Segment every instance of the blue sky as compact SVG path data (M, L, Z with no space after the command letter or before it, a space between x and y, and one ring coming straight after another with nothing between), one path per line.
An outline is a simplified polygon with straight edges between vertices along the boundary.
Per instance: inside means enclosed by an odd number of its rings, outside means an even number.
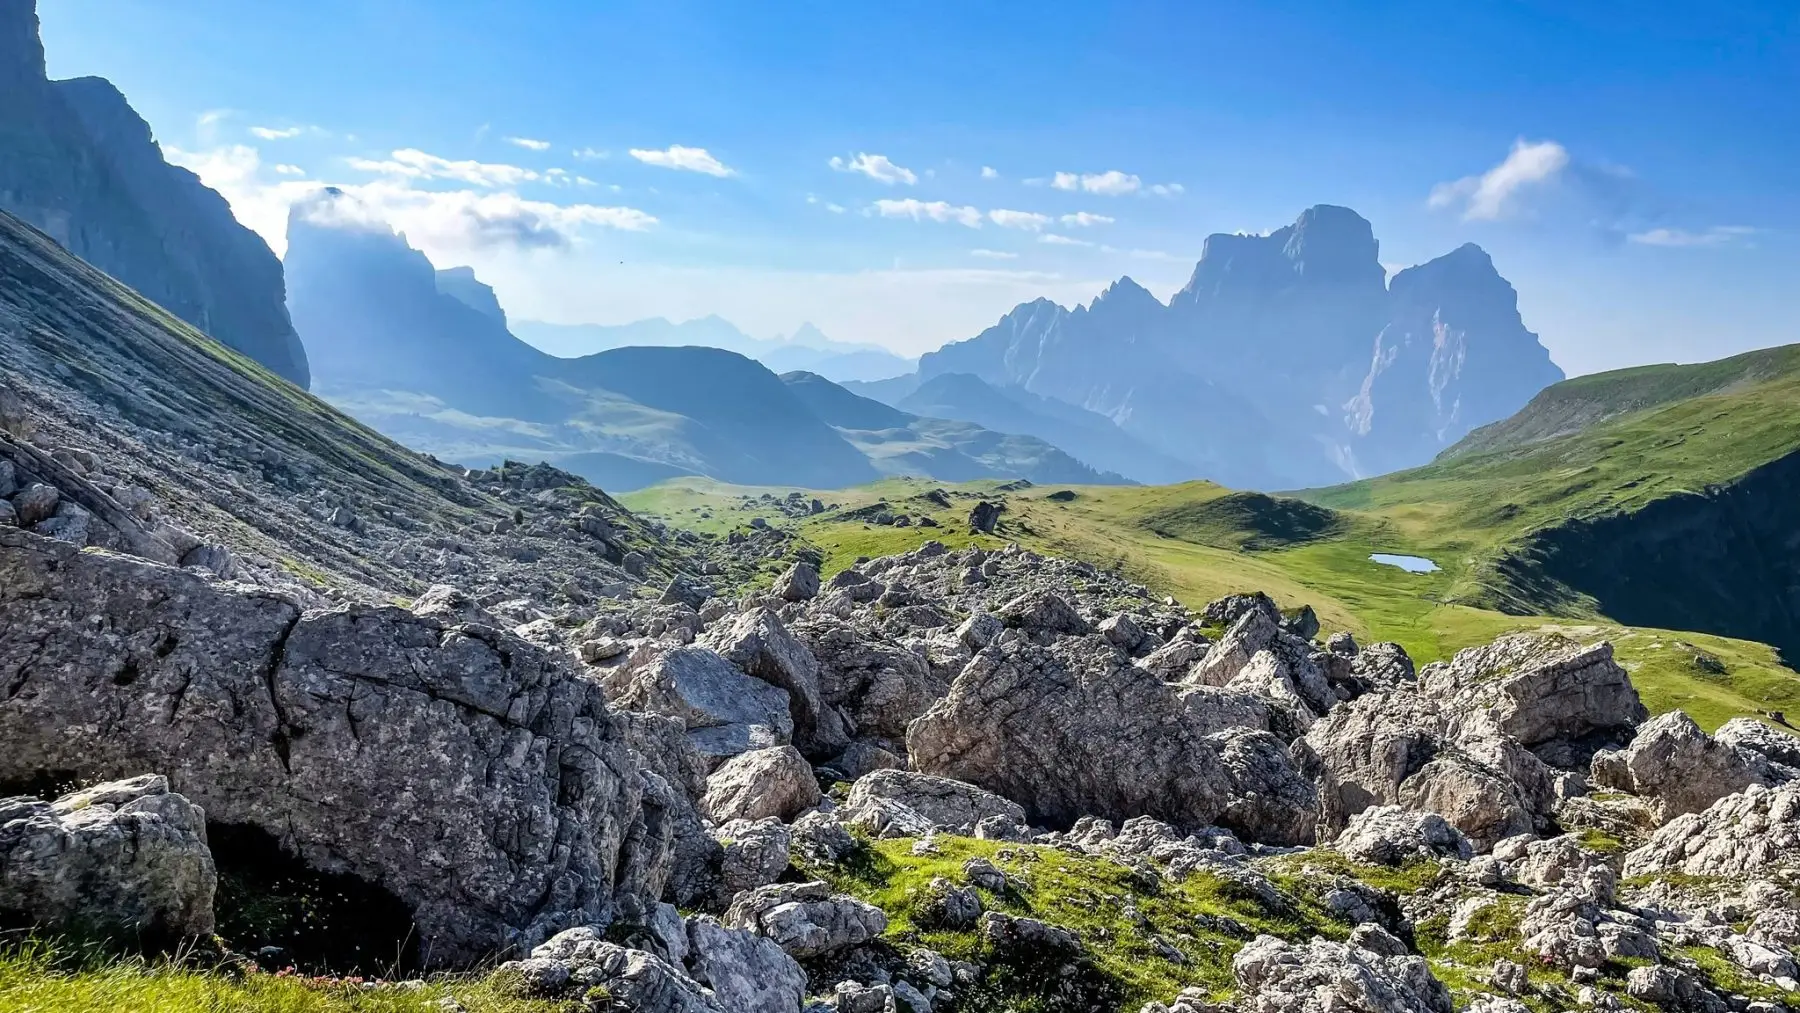
M1526 320L1570 373L1650 361L1699 359L1800 338L1791 297L1800 276L1800 4L1772 3L1062 3L786 3L559 0L315 0L302 4L193 0L41 0L52 75L103 74L121 87L175 158L196 169L279 249L286 201L324 182L350 187L440 264L472 263L516 317L608 323L718 313L763 336L812 320L831 335L915 353L976 332L1025 298L1084 301L1124 273L1165 297L1186 280L1206 233L1278 228L1311 203L1346 203L1372 220L1389 266L1419 263L1469 240L1482 244L1519 291Z

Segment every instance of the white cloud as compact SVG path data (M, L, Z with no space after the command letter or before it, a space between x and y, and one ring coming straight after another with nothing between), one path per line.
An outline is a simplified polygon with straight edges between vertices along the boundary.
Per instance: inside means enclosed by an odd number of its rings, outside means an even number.
M917 182L917 174L911 170L895 164L886 155L858 153L848 160L837 156L832 157L828 163L833 170L863 174L874 180L891 185L898 183L912 185Z
M235 144L204 151L189 151L165 144L163 151L169 161L193 171L204 184L218 191L230 205L234 216L240 223L261 235L279 256L285 249L285 236L289 204L318 189L319 183L301 180L268 180L263 177L261 157L257 149L247 145Z
M988 219L1003 228L1014 228L1037 232L1052 221L1050 217L1040 213L1003 209L993 209L988 212Z
M472 160L450 160L415 149L402 149L392 152L388 160L372 160L352 157L346 161L353 169L392 177L450 180L488 188L512 187L522 183L540 181L540 174L530 169L505 164L476 162Z
M610 157L610 153L604 150L587 147L572 150L573 157L583 160L602 160Z
M969 255L978 258L996 260L1009 260L1018 259L1019 253L981 248L969 250Z
M1114 196L1137 192L1142 186L1142 180L1137 176L1114 169L1099 174L1078 174L1070 172L1055 172L1050 185L1058 190L1079 191L1103 195Z
M1077 227L1086 227L1113 224L1116 220L1112 217L1084 212L1076 212L1062 215L1059 220L1063 225Z
M249 132L256 137L265 140L274 140L289 139L299 136L307 130L302 127L274 128L259 126L253 126L249 128Z
M496 248L557 249L571 247L586 226L640 232L658 223L656 218L636 209L579 204L562 205L525 199L511 192L425 191L391 179L361 186L341 188L347 198L329 202L334 225L391 226L436 260L454 258L471 251Z
M834 214L843 214L847 209L843 206L832 202L826 201L814 194L808 194L805 201L809 204L822 206L826 210Z
M1523 193L1554 181L1570 164L1569 152L1556 141L1529 142L1521 138L1515 142L1507 157L1500 163L1479 176L1470 176L1435 186L1429 195L1428 204L1431 208L1442 209L1461 206L1464 220L1499 220L1515 212L1520 204Z
M981 178L990 180L999 178L999 172L991 166L983 166L980 171Z
M661 150L629 149L629 155L646 164L677 170L697 172L720 178L735 176L737 171L725 165L705 149L672 144L669 148Z
M574 204L564 205L524 199L515 193L486 186L495 173L465 173L482 181L483 190L430 191L416 188L415 182L424 178L457 179L457 175L426 175L426 168L436 169L436 162L407 155L392 163L408 171L383 172L384 178L370 182L337 184L372 219L379 218L402 232L435 259L458 259L470 251L509 246L534 249L569 247L590 227L640 232L657 224L655 217L633 208ZM257 149L246 145L228 145L205 151L187 151L173 146L164 148L169 160L188 168L225 197L238 221L264 237L278 255L285 253L288 212L293 203L317 194L324 182L290 178L303 170L287 165L265 166Z
M1040 243L1052 245L1088 247L1095 245L1091 242L1071 237L1053 233L1047 233L1037 237Z
M1177 196L1185 192L1185 187L1179 183L1170 183L1168 184L1155 184L1148 187L1148 193L1159 196Z
M1698 232L1675 228L1656 228L1631 234L1627 237L1630 242L1643 245L1667 247L1714 247L1727 245L1741 241L1757 233L1757 228L1746 226L1714 226Z
M954 222L970 228L981 228L983 217L979 209L967 206L955 206L943 201L926 202L911 198L898 200L888 199L878 200L870 207L869 212L888 218L909 218L916 221Z
M550 149L552 143L548 141L523 137L512 136L505 139L507 143L525 149L537 152L542 152Z
M306 175L306 171L302 168L298 166L290 164L278 164L273 167L276 174L291 176L302 176Z

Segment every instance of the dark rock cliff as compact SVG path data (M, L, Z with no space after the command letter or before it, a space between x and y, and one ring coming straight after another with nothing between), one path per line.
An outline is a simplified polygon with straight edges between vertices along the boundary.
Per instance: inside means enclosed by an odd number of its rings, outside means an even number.
M149 127L112 85L101 78L48 81L33 0L0 0L0 206L48 233L63 246L187 322L303 387L310 381L306 353L287 315L282 267L261 237L236 222L226 201L187 170L166 163Z
M1536 533L1513 561L1516 568L1534 572L1594 599L1600 611L1620 623L1668 629L1686 629L1770 643L1791 660L1800 656L1800 454L1791 454L1751 471L1733 482L1694 493L1659 499L1634 512L1566 523Z

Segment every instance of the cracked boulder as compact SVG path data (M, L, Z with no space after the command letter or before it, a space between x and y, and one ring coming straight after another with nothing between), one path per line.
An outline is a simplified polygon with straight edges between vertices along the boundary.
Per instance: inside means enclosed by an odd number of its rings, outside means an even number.
M1033 825L1068 826L1085 815L1118 820L1149 814L1189 833L1216 824L1245 833L1273 833L1272 843L1291 843L1292 821L1271 820L1262 806L1234 807L1234 787L1297 789L1286 753L1246 747L1228 768L1212 735L1232 729L1230 723L1140 666L1100 638L1065 637L1046 647L1008 636L978 654L956 679L947 695L911 725L906 742L914 769L978 786L1021 804ZM1252 713L1233 705L1227 713L1254 721ZM1195 693L1216 694L1210 687L1193 687Z
M312 867L378 883L413 911L423 952L440 961L461 962L535 944L567 926L608 923L621 896L659 897L669 872L673 827L644 804L647 779L598 683L572 671L570 662L492 628L453 625L392 606L353 605L304 615L293 601L130 557L90 552L13 529L0 529L0 742L0 780L44 774L96 780L155 769L215 822L256 826Z

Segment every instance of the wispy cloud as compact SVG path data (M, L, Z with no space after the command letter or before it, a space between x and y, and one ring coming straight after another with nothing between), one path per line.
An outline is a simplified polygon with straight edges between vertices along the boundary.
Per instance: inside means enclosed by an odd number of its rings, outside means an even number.
M602 160L610 157L610 152L590 147L582 147L572 151L573 157L582 160Z
M983 166L980 171L980 175L982 179L991 180L999 178L1000 174L996 169L990 166Z
M987 218L999 227L1020 229L1030 231L1039 231L1052 221L1050 216L1038 213L1006 209L993 209L988 212Z
M827 164L835 171L858 173L888 185L899 184L914 185L919 177L911 170L893 163L886 155L863 153L858 153L847 160L838 156L832 157Z
M314 220L336 227L390 228L406 233L410 240L427 249L481 250L498 248L531 249L564 249L574 244L584 226L641 232L657 224L657 219L637 209L579 204L563 205L524 199L513 193L478 193L474 191L423 191L390 181L343 189L341 198L300 202L298 206Z
M469 251L511 247L523 249L565 248L573 245L587 227L640 232L657 224L655 217L636 209L579 203L566 205L525 199L508 189L502 180L525 179L503 167L453 162L405 148L390 161L372 163L382 177L371 182L336 182L337 187L353 197L367 219L387 222L433 256L460 256ZM224 196L239 222L261 234L278 255L285 251L289 207L317 195L327 182L302 179L305 170L286 164L266 165L255 147L238 144L194 152L165 145L168 159L195 172L205 184ZM461 181L481 189L423 190L417 184L428 179Z
M1138 191L1142 186L1142 181L1138 176L1117 170L1110 170L1096 174L1079 174L1071 172L1055 172L1050 185L1057 190L1078 191L1110 196L1127 194Z
M516 136L505 137L507 143L521 148L537 152L548 151L552 145L549 141Z
M539 181L542 177L537 171L501 163L486 163L470 160L452 160L415 149L400 149L392 152L387 160L373 160L355 157L346 160L351 169L388 176L415 179L440 179L456 181L487 188L513 187L522 183Z
M917 221L930 221L960 224L970 228L980 228L983 220L982 211L973 207L952 205L943 201L924 202L913 198L876 200L870 207L869 213L889 218L907 218Z
M1692 231L1676 228L1656 228L1631 234L1627 237L1630 242L1642 245L1665 247L1718 247L1743 242L1760 231L1756 227L1720 225L1697 231Z
M995 260L1013 260L1018 258L1019 254L1015 252L1005 251L983 248L969 250L969 255L977 258Z
M1517 213L1527 192L1553 183L1570 165L1570 154L1561 144L1550 140L1531 142L1521 138L1515 142L1506 158L1502 162L1479 175L1468 176L1434 186L1427 203L1433 209L1460 208L1463 219L1474 221L1495 221Z
M1090 213L1085 211L1061 215L1059 221L1066 226L1085 227L1113 224L1116 220L1112 217Z
M1185 187L1179 183L1170 183L1168 184L1155 184L1148 187L1146 192L1158 196L1179 196L1185 192Z
M735 176L737 172L709 153L706 149L672 144L669 148L660 150L630 149L629 154L634 158L646 164L682 171L691 171L721 178Z
M1053 233L1047 233L1037 237L1040 243L1052 245L1088 247L1095 245L1091 242Z
M294 138L306 132L306 128L302 127L273 128L262 126L251 126L248 131L254 136L263 140L278 140Z
M847 209L843 206L823 199L814 194L808 194L805 201L809 204L821 206L826 210L834 214L843 214Z

